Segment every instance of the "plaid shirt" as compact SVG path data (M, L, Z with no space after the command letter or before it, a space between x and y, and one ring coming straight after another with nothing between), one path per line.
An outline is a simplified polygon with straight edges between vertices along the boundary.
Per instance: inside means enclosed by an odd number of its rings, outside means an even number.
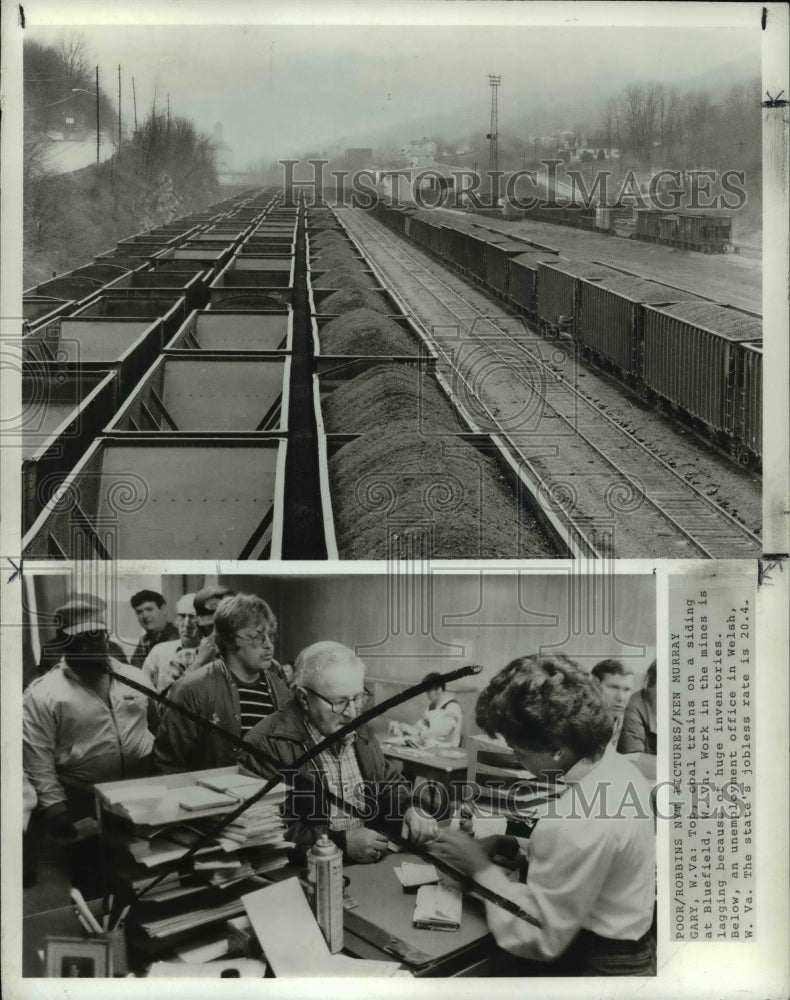
M364 808L365 804L363 793L364 780L359 767L355 749L355 734L348 735L335 746L320 753L315 760L322 772L324 780L330 792L360 809ZM362 820L345 812L334 801L329 802L329 826L331 831L346 830L362 826ZM309 719L305 717L305 725L314 745L323 741L325 737L313 726Z

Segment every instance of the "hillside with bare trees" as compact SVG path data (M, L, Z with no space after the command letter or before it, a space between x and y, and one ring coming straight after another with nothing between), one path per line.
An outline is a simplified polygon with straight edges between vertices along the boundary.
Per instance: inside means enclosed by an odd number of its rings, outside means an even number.
M96 134L96 94L90 61L80 38L73 36L52 47L29 41L24 48L25 108L23 194L24 284L32 285L66 269L86 262L123 238L209 204L219 196L214 145L189 119L152 108L134 131L119 133L117 110L100 88L98 114L105 141L113 141L112 157L79 170L60 172L51 165L50 150L85 141L87 135L92 143Z

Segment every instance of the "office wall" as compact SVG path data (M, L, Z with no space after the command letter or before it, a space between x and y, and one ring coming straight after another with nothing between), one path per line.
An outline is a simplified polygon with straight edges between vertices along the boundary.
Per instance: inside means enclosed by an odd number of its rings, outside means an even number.
M240 592L257 593L269 602L280 623L276 654L280 660L293 660L301 649L317 640L334 639L352 647L366 662L369 675L400 684L414 683L431 670L443 672L474 662L484 669L472 683L479 688L513 657L539 652L568 654L587 670L604 657L618 657L633 667L637 687L655 652L655 592L653 575L585 576L554 568L537 572L485 573L434 572L430 574L317 576L231 575L220 577L119 575L108 590L92 589L107 598L113 633L131 652L141 632L129 603L130 595L143 587L160 591L167 599L172 616L178 596L218 580ZM74 580L66 575L36 577L35 601L39 613L51 611L75 589ZM44 618L39 631L45 641L53 632Z
M293 660L301 648L321 639L334 639L350 646L365 660L370 674L394 680L416 681L430 670L449 670L468 663L479 663L484 669L478 680L481 686L511 658L539 651L569 655L587 669L604 657L616 657L630 663L639 681L655 653L655 590L653 576L582 577L564 572L461 574L454 572L438 572L429 576L351 575L328 577L222 577L222 581L237 589L258 593L270 603L279 621L278 658Z

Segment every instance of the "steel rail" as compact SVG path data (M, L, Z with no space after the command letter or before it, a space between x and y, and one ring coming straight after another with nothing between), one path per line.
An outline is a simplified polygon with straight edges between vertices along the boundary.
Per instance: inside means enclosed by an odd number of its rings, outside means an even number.
M649 473L654 476L660 473L663 484L667 476L682 487L678 496L670 496L665 489L663 498L642 488L625 469L611 458L586 434L530 383L530 391L538 395L550 409L635 490L684 538L706 558L736 557L740 554L716 549L712 536L703 541L700 536L711 535L710 524L698 524L698 530L683 525L677 518L684 513L710 521L711 517L721 518L734 531L725 536L722 532L721 540L731 546L736 539L749 549L742 554L748 558L760 551L761 540L718 504L678 474L674 468L658 456L632 433L626 430L566 380L549 370L507 331L440 277L426 267L406 249L394 241L389 233L379 235L367 219L359 225L371 236L430 294L440 303L469 334L503 361L508 360L474 330L483 321L500 335L505 335L515 349L546 374L544 384L557 388L559 383L574 402L580 403L614 429L617 435L626 438L641 451L648 460L660 468ZM426 282L420 276L420 272L427 273L433 281L475 315L464 317ZM538 341L542 340L538 332L525 321L526 326ZM698 509L694 511L688 507L690 493ZM457 376L461 375L441 351ZM514 370L515 377L524 379ZM409 263L398 260L399 255Z

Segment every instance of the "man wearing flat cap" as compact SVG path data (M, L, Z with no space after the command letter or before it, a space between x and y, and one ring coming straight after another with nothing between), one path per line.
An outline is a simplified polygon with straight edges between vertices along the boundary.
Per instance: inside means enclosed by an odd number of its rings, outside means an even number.
M104 615L95 602L76 598L55 611L59 624L57 636L63 659L43 676L32 681L23 695L23 771L37 793L37 820L53 833L66 839L74 835L73 821L92 812L93 784L149 774L153 739L148 727L149 698L123 682L122 677L146 684L140 671L111 657Z
M37 670L39 676L45 673L60 662L62 655L62 638L56 637L55 639L42 645L39 663ZM71 601L79 601L93 605L97 614L103 621L106 611L106 602L101 598L95 595L86 593L73 593L70 598ZM109 652L112 657L122 663L128 662L126 654L121 645L110 634L109 641Z
M216 610L225 598L235 596L235 591L223 585L216 584L205 587L196 593L194 597L194 605L199 633L202 637L198 649L197 654L189 668L193 670L212 662L219 654L214 640L214 621Z

